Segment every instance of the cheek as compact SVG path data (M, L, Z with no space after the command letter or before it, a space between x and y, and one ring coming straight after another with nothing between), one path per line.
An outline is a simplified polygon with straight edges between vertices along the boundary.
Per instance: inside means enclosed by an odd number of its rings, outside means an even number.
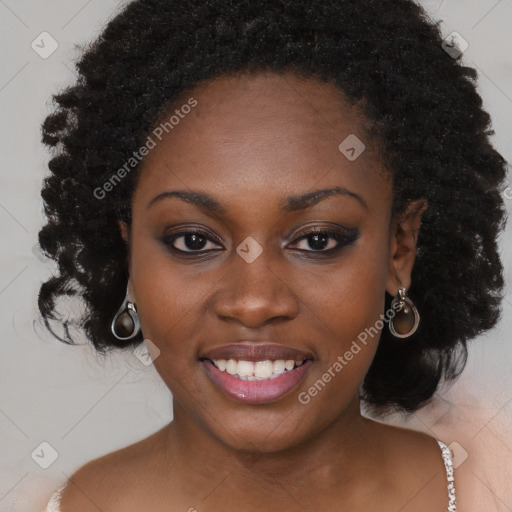
M294 290L306 306L305 311L312 317L307 320L306 324L316 323L325 327L326 335L337 341L324 344L331 359L370 327L374 326L384 312L385 293L388 271L388 258L389 250L385 233L363 234L355 245L346 249L340 258L328 266L309 266L307 272L296 271L290 278Z
M156 239L142 230L137 231L134 224L134 232L130 272L134 287L138 311L144 336L157 345L161 352L155 363L157 369L161 367L174 374L177 366L181 374L189 371L189 363L196 362L197 355L194 351L194 342L204 323L204 309L205 300L212 286L210 274L203 265L203 272L198 272L197 266L185 264L174 259Z
M316 292L315 299L318 306L326 333L330 337L322 347L322 363L319 369L320 378L333 383L326 386L325 400L343 401L356 392L364 378L373 359L379 342L381 330L384 326L380 316L384 313L385 292L388 270L388 259L389 249L386 231L377 231L371 234L362 234L357 244L351 248L329 274L322 279L323 288L327 293L319 293L318 280L315 287L313 280L304 286Z
M352 339L356 339L361 332L375 324L383 312L385 297L385 289L388 268L386 257L386 251L382 250L382 246L368 243L361 245L347 267L338 271L331 279L339 284L333 291L333 306L338 305L336 314L331 315L339 331L344 333L344 339L348 336Z

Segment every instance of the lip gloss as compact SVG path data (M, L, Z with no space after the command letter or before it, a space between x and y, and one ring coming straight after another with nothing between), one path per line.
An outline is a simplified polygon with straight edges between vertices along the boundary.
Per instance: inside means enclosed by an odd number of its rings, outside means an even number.
M290 370L284 372L277 377L271 379L259 380L243 380L218 369L210 360L203 360L202 363L207 375L213 383L228 395L238 401L249 404L261 404L274 402L283 397L296 387L299 383L306 375L312 363L312 360L306 360L302 365Z

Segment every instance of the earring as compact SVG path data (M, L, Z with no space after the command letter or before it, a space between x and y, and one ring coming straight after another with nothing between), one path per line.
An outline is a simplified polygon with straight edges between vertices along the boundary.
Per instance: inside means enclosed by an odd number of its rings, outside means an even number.
M407 288L401 287L391 303L391 307L395 314L391 319L389 323L389 329L392 335L398 338L406 338L415 333L419 325L420 317L419 312L409 297L407 297Z
M140 324L136 306L133 297L133 291L130 280L128 282L126 295L121 306L113 318L111 325L111 332L119 341L127 341L136 337L140 331Z

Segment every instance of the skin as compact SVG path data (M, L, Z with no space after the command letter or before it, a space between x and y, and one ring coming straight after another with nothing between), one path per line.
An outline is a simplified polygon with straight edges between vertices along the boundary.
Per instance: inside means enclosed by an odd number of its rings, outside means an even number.
M425 434L385 425L361 416L358 391L376 351L379 336L370 339L353 358L307 405L298 402L298 393L308 390L384 311L385 291L395 296L401 284L409 289L422 213L427 203L415 202L400 218L391 219L392 184L380 161L375 141L365 138L365 119L332 84L300 78L290 73L227 76L201 84L175 104L179 107L192 95L199 104L146 156L132 201L133 225L119 224L130 251L129 273L144 335L162 351L153 363L174 397L174 422L141 442L93 461L74 474L62 500L62 510L150 510L247 511L266 510L311 511L326 507L330 510L444 511L447 504L446 479L440 451L435 440ZM271 340L314 354L314 363L297 389L274 403L258 405L242 404L225 395L207 377L198 356L206 350L241 340ZM322 258L312 240L300 236L307 226L356 229L359 235L338 252ZM216 236L195 250L211 250L208 256L183 257L173 253L163 241L166 235L195 228ZM306 209L284 213L279 204L285 197L337 186L359 196L343 194L327 197ZM205 192L216 198L226 211L215 214L175 197L149 203L162 192L180 189ZM349 161L337 147L350 134L355 134L367 147L355 161ZM250 235L264 251L249 264L235 250ZM183 236L173 246L190 251ZM336 247L337 241L330 237L324 248Z

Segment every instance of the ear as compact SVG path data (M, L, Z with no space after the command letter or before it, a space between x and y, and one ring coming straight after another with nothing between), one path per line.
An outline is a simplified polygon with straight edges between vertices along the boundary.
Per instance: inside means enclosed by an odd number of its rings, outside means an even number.
M387 282L386 287L387 292L394 297L398 292L399 288L404 287L409 289L411 285L411 276L414 263L416 256L418 238L421 222L421 216L428 206L426 199L419 199L408 204L406 210L392 221L390 236L390 256Z
M119 229L120 229L120 233L124 241L128 244L129 244L130 235L128 226L126 222L122 221L118 221Z

